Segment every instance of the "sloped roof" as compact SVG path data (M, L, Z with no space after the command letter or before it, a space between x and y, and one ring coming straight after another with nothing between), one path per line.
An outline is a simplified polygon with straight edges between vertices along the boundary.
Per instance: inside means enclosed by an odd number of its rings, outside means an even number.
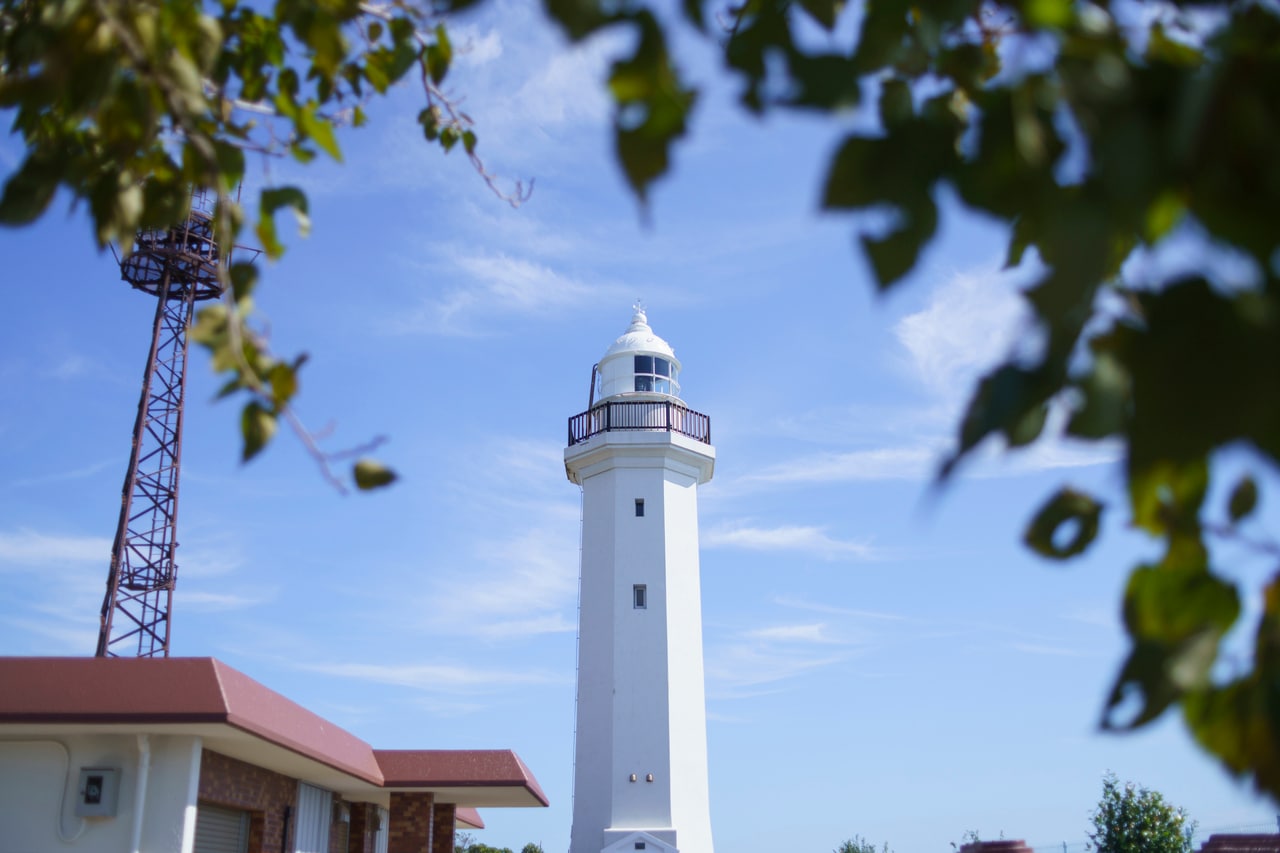
M438 801L463 806L547 806L548 800L530 771L512 750L374 750L366 742L214 658L0 658L0 732L46 731L51 727L74 727L77 731L190 733L202 736L209 749L342 792L368 789L434 791Z

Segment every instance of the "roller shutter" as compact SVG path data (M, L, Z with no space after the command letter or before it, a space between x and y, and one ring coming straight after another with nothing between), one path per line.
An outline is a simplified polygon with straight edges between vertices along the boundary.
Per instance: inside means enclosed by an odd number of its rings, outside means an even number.
M202 804L198 804L193 853L247 853L249 822L249 814L243 811Z

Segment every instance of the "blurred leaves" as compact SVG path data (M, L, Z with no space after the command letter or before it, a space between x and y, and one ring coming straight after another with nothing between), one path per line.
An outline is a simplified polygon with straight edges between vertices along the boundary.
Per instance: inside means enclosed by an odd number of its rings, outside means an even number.
M1190 15L1179 2L1119 25L1108 5L1046 0L906 2L902 0L689 0L660 6L639 0L544 0L546 12L574 42L608 31L619 51L608 71L617 162L641 205L671 166L699 99L671 48L682 25L704 38L736 81L742 108L756 114L795 110L847 129L821 172L821 209L850 218L856 244L879 290L912 280L943 226L940 193L954 194L966 210L1008 226L1008 264L1028 264L1029 346L997 365L975 387L940 476L949 477L988 439L1015 448L1035 442L1055 422L1074 440L1111 443L1123 452L1130 523L1160 546L1161 558L1133 568L1122 606L1131 646L1103 710L1105 726L1136 727L1179 705L1195 737L1227 767L1280 799L1280 596L1274 582L1266 589L1251 660L1229 679L1218 666L1220 642L1239 619L1241 597L1212 546L1257 521L1264 471L1280 462L1280 236L1273 213L1280 198L1280 15L1273 3L1207 3L1213 14ZM248 153L342 159L340 125L365 123L364 103L411 76L422 86L422 135L445 152L461 147L487 182L470 119L439 91L455 54L442 15L468 2L359 4L351 0L280 0L270 7L233 0L210 5L194 0L10 0L0 5L0 103L27 148L0 190L0 223L17 226L43 216L60 189L89 208L96 242L128 245L139 226L165 226L185 216L192 186L217 194L218 239L229 247L241 233L246 214L235 197ZM277 358L251 325L257 268L227 257L222 270L228 296L201 311L192 332L227 378L223 393L243 395L244 457L259 453L291 409L303 360ZM1079 490L1064 487L1031 519L1026 544L1056 560L1086 553L1102 532L1102 502ZM1250 271L1239 280L1219 281L1202 258L1179 272L1126 282L1126 260L1175 240L1183 228L1199 229L1213 246L1231 248ZM269 257L283 253L274 216L288 208L305 234L309 207L295 187L266 187L258 200L255 233ZM1243 451L1254 464L1214 508L1207 499L1223 450ZM363 457L350 474L360 489L386 485L395 475ZM850 110L865 110L872 129L847 132ZM1264 542L1254 553L1280 554Z

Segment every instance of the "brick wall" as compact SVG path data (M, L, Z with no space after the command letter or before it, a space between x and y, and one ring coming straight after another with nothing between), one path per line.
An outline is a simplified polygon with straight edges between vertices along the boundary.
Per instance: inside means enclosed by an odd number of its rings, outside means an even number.
M441 803L433 805L433 836L431 853L454 853L455 817L456 807L452 804Z
M390 801L390 823L388 839L388 853L434 853L432 846L432 836L434 812L434 796L430 793L391 792Z
M205 749L202 753L199 786L199 800L226 807L244 810L250 812L250 833L248 849L252 853L272 853L281 849L283 840L285 808L293 809L297 795L297 780Z
M346 853L373 853L376 821L376 805L367 803L351 803L350 808L350 832Z
M333 801L334 805L332 812L334 818L330 824L328 853L348 853L350 839L351 827L349 820L344 821L340 818L344 814L349 818L353 810L351 804L343 802L335 795Z

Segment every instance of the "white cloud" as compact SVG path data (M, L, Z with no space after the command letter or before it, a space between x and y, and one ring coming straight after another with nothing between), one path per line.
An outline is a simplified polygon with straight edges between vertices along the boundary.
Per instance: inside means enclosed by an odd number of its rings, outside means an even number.
M901 319L894 328L894 333L909 355L915 373L930 390L947 400L967 393L977 376L1008 354L1020 337L1029 334L1029 314L1014 287L1015 282L1026 276L1001 271L994 264L956 274L932 293L928 304L922 309Z
M241 595L184 589L176 595L182 608L200 611L226 611L246 609L264 604L274 598L274 594L251 597Z
M817 623L774 626L756 629L747 632L747 636L753 639L769 641L796 642L803 642L821 644L836 642L829 635L828 626L824 623Z
M726 526L708 530L701 537L702 544L709 548L737 548L762 551L796 551L815 554L830 559L846 558L861 559L872 559L875 555L873 548L866 542L837 540L828 535L823 528L815 526L783 526L772 528L762 528L746 526Z
M740 482L745 483L757 482L775 484L798 483L824 483L889 480L926 480L933 476L944 446L942 441L911 446L886 447L877 449L821 453L801 457L767 467L757 473L744 476Z
M390 328L395 332L456 336L472 336L486 333L487 326L494 317L561 312L567 307L588 304L606 298L615 298L610 288L587 282L565 275L546 265L530 260L512 257L500 252L492 254L454 254L446 260L452 280L462 279L465 283L423 301L418 309L392 322Z
M40 564L76 562L98 562L106 566L110 561L112 540L107 537L46 535L38 532L24 529L13 533L0 532L0 564Z
M905 615L844 607L821 602L804 601L799 599L779 597L774 599L774 603L784 607L870 620L899 622L909 620Z
M577 564L576 531L572 525L558 524L528 529L503 540L477 543L475 568L434 582L430 598L434 601L449 601L448 608L430 608L429 623L435 630L459 636L506 638L573 631L575 625L563 615L577 598Z
M609 38L594 38L576 49L552 52L549 61L532 75L515 95L514 102L524 114L524 120L543 126L583 124L602 124L611 110L603 83L606 64L614 49Z
M557 683L564 680L562 675L526 669L518 670L486 670L473 667L443 664L401 664L321 663L317 664L300 664L296 667L304 671L389 685L431 690L471 690L499 686Z
M747 641L708 650L706 673L709 683L709 691L717 698L739 698L752 693L743 691L788 680L813 671L837 664L847 659L846 654L830 654L814 655L793 649L780 650L768 643Z
M1037 644L1019 642L1012 645L1015 650L1034 655L1062 657L1084 657L1086 654L1077 649Z
M90 655L96 648L99 628L97 622L96 611L93 619L4 617L3 622L15 628L17 634L44 638L44 643L32 643L32 651L37 654L63 654Z
M123 471L123 466L119 458L113 458L77 468L64 471L51 473L35 477L11 481L10 486L27 487L87 478L92 476L109 467L118 467Z
M496 28L482 32L476 26L457 26L450 29L450 39L454 46L454 62L459 66L470 66L474 67L488 65L504 55L504 47L501 34Z
M75 354L68 354L55 364L51 365L47 371L48 375L56 379L62 380L74 378L84 375L92 370L95 365L88 358Z

